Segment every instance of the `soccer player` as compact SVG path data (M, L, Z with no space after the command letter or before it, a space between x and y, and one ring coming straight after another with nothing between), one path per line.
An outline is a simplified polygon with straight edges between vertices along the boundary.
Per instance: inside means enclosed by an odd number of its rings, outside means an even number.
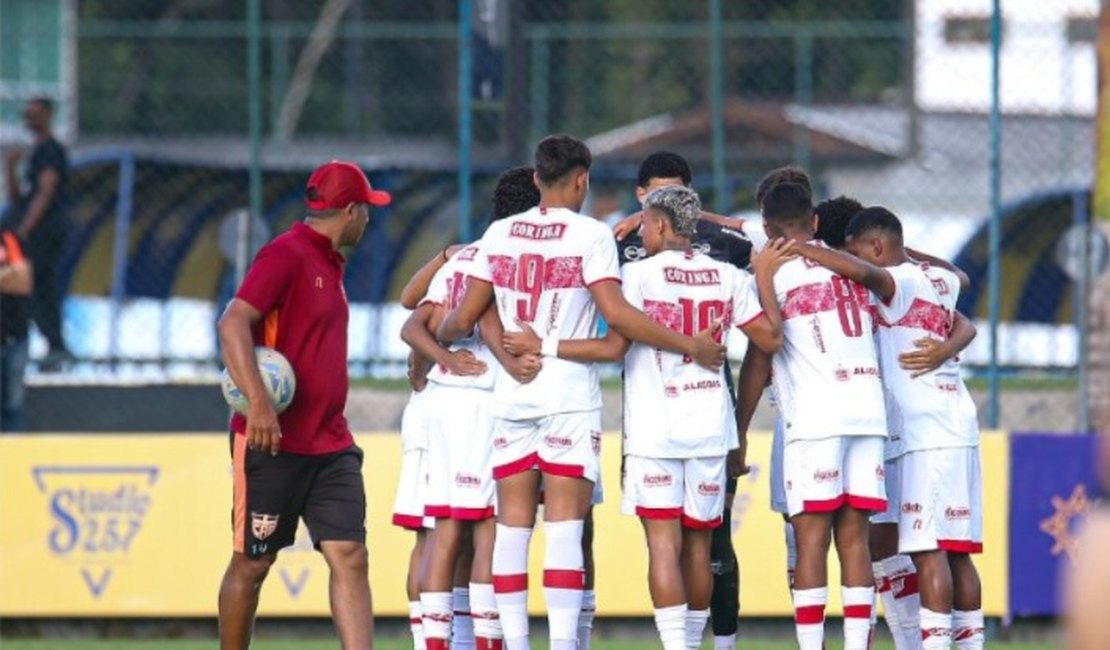
M886 509L883 479L883 445L886 433L884 404L865 288L812 262L798 259L785 263L773 279L784 322L784 347L773 359L773 379L785 433L783 463L788 509L798 548L793 593L798 641L802 650L821 649L824 639L824 611L827 601L827 552L834 533L841 568L846 650L862 650L868 644L874 587L867 544L869 513ZM786 183L773 187L763 199L762 210L768 237L813 241L816 223L809 191L798 184ZM741 376L741 394L747 398L766 382L766 374ZM867 282L881 282L888 277L878 270Z
M920 636L923 649L947 648L953 639L961 650L983 647L980 581L969 555L982 550L981 477L976 409L961 378L955 355L974 338L974 327L964 318L956 318L955 307L961 280L950 270L913 261L904 245L901 224L897 217L882 207L869 207L854 216L846 232L847 248L858 257L884 269L893 281L886 290L876 291L875 307L879 327L877 337L887 400L891 443L900 500L897 523L899 552L910 555L917 570L921 601ZM924 338L935 342L940 357L946 360L939 368L914 372L903 368L899 356L917 349ZM838 272L852 274L851 267L840 258Z
M234 415L230 423L234 478L234 551L220 587L219 604L220 649L244 650L248 647L262 584L280 549L293 543L298 520L303 517L316 548L322 553L330 569L329 593L333 617L343 650L364 650L372 646L373 624L365 535L366 499L361 469L362 451L356 446L343 414L348 390L347 351L348 306L343 285L344 260L338 248L358 243L369 222L370 206L388 205L390 194L374 190L357 164L334 160L314 170L306 186L307 218L260 249L237 293L221 317L218 326L225 366L250 403L247 415ZM273 347L287 358L299 380L293 403L278 416L258 371L255 345Z
M422 355L437 361L428 376L435 398L426 404L428 428L428 500L424 513L436 519L420 588L426 648L434 650L448 646L490 648L500 646L502 637L492 586L490 568L494 536L493 503L494 489L490 456L493 430L489 412L491 395L497 372L496 355L475 332L447 349L438 345L432 333L447 310L456 306L463 294L465 283L477 256L479 244L469 244L450 257L432 276L426 293L402 329L402 339ZM502 174L493 193L494 220L515 214L539 202L530 168L514 168ZM461 355L475 366L459 368L450 365L446 359ZM497 319L495 311L489 310L482 323ZM468 627L472 612L474 625Z
M535 380L525 385L499 374L494 394L494 475L497 480L497 530L493 561L494 583L507 649L529 648L526 602L528 548L535 520L541 471L544 485L546 548L544 582L552 650L571 649L577 647L577 626L583 599L584 573L582 548L583 524L599 472L600 434L600 390L596 366L551 358L554 351L545 346L543 366ZM634 340L690 355L698 364L718 368L725 351L707 331L695 337L684 336L657 324L624 301L619 286L616 248L608 229L597 220L578 214L589 187L590 152L582 142L566 135L545 137L535 148L535 179L542 195L539 207L492 224L482 238L482 250L461 304L447 315L439 330L440 341L450 343L466 336L493 301L506 330L518 330L517 321L528 322L555 345L559 338L595 338L598 309L612 328Z
M558 343L558 358L584 362L625 360L625 406L626 465L625 510L642 518L649 549L649 585L655 608L656 622L665 650L698 647L707 618L713 584L710 559L711 530L720 526L725 508L726 453L739 447L727 375L696 367L688 359L641 344L634 344L612 331L604 339L584 341L565 340ZM623 272L625 298L657 321L679 331L693 331L720 318L724 326L737 325L755 345L773 354L781 344L781 321L771 281L776 265L784 261L780 247L770 245L756 265L760 293L768 307L766 317L750 274L696 252L692 246L701 205L694 190L678 184L651 191L644 204L643 242L647 259L625 265ZM524 335L505 335L510 352L531 352L542 344L527 327Z
M726 483L725 506L722 524L712 530L711 560L713 572L713 592L710 604L712 627L717 650L735 647L739 608L739 568L732 540L731 505L734 499L737 485L736 476L729 475ZM744 234L709 220L708 213L702 212L701 218L697 220L691 242L692 249L713 259L743 270L749 267L752 245ZM652 191L667 186L691 186L692 172L686 159L675 153L660 150L645 158L638 169L636 195L641 204ZM635 214L627 224L635 224L635 230L626 234L622 232L627 225L618 224L617 228L620 265L642 259L647 255L639 230L643 216ZM724 366L730 400L735 401L729 365L726 359Z

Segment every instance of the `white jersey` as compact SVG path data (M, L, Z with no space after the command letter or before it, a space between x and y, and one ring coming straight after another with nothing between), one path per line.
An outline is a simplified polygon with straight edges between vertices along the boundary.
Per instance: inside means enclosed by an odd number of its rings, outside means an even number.
M947 339L951 330L959 288L957 276L947 270L907 262L887 269L895 280L895 293L887 303L875 297L873 301L878 329L876 334L885 390L890 435L885 456L890 459L912 451L977 445L979 436L976 409L960 375L958 361L950 358L939 368L915 379L899 364L898 355L917 349L913 342L922 338Z
M886 422L883 391L874 340L869 292L863 287L803 257L784 263L773 279L784 323L784 346L773 358L773 380L787 443L801 439L820 439L835 436L886 436ZM825 246L813 240L812 245Z
M465 293L466 281L479 261L479 245L472 244L460 250L439 269L431 281L425 298L420 304L431 303L444 306L448 311L457 307ZM476 327L466 338L457 341L450 346L451 351L469 350L475 358L487 364L487 371L480 375L470 376L461 376L451 373L444 367L437 364L428 372L428 380L438 384L492 390L500 367L492 353L482 340Z
M601 222L566 209L538 207L492 223L480 243L481 251L473 276L493 284L497 308L505 331L521 331L515 321L527 322L542 338L575 339L596 338L598 329L596 306L589 291L590 285L607 280L620 281L616 245L608 228ZM520 385L507 373L498 373L492 414L503 419L520 420L562 413L588 411L602 407L598 372L595 364L574 362L555 358L544 358L542 370L531 383Z
M723 455L738 445L735 419L724 368L713 373L681 355L633 342L625 359L624 425L627 438L626 454L656 458L691 458ZM731 326L743 327L763 314L752 275L702 254L677 251L664 251L644 260L623 266L623 292L628 302L662 325L691 337L719 320L723 321L722 332Z

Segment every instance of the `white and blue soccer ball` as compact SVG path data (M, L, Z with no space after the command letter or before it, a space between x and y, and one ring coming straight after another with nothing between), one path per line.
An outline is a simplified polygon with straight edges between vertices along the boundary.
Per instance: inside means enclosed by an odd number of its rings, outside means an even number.
M283 355L271 348L259 346L255 348L260 374L277 412L281 413L289 406L293 399L296 387L296 378L290 363ZM249 408L249 402L245 394L238 388L225 367L223 371L221 385L223 396L230 407L238 413L246 414Z

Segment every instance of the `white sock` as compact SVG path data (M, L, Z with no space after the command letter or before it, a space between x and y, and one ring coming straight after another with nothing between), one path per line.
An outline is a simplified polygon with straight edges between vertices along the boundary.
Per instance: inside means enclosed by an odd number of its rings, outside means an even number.
M427 650L445 650L449 645L451 636L453 615L452 594L448 592L421 592L421 602L423 613L423 625Z
M787 573L788 587L793 590L794 576L797 559L797 549L795 536L793 526L788 520L784 525L787 565Z
M578 622L582 607L585 581L584 559L581 544L584 522L580 520L545 522L544 529L546 538L544 568L544 593L547 606L551 650L573 649L577 646L578 632Z
M952 621L952 614L935 612L923 607L920 610L920 626L923 650L945 650L950 649Z
M844 626L845 650L867 650L871 627L871 612L873 605L875 591L874 587L855 587L841 586L844 615Z
M533 529L504 526L497 523L492 561L493 586L503 632L505 649L510 650L529 650L529 624L527 608L528 575L527 570L529 544Z
M686 642L687 648L695 650L700 647L706 625L710 616L710 609L696 610L691 610L687 605L686 618Z
M827 586L818 588L801 590L796 589L792 590L795 613L796 633L800 650L822 650L824 643L824 612L828 597Z
M952 636L957 650L981 650L984 646L985 629L983 612L980 610L966 611L952 610Z
M578 646L579 650L589 650L591 645L592 629L594 620L596 613L596 592L592 589L588 589L583 592L582 605L578 620Z
M488 650L500 646L503 638L496 600L492 584L470 582L470 608L476 647L480 650Z
M896 612L895 617L899 630L897 634L891 629L897 650L919 650L922 644L920 622L920 598L916 568L909 556L900 554L881 560L882 569L889 587L890 601L889 605L884 599L884 607L889 611Z
M409 601L410 628L413 639L413 644L414 650L425 650L425 645L422 616L422 609L420 601Z
M654 616L655 622L664 650L686 650L686 624L687 608L686 604L654 609Z
M736 634L730 634L732 635L720 636L714 636L714 650L734 650L736 645Z
M468 588L455 586L453 590L453 606L454 614L452 630L452 640L451 647L455 650L473 650L475 643L475 636L470 601L470 593Z

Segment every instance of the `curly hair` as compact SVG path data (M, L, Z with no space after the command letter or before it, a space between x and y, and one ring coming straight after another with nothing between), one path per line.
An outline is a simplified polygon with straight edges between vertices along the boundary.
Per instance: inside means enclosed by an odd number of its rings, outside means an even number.
M645 198L643 206L645 212L652 209L657 210L665 216L676 234L685 237L692 237L695 232L697 222L701 214L701 205L699 196L693 189L683 186L669 186L654 190Z
M540 200L540 193L534 182L534 168L525 166L518 166L507 170L498 177L492 198L493 212L492 219L496 220L524 212L538 205Z

